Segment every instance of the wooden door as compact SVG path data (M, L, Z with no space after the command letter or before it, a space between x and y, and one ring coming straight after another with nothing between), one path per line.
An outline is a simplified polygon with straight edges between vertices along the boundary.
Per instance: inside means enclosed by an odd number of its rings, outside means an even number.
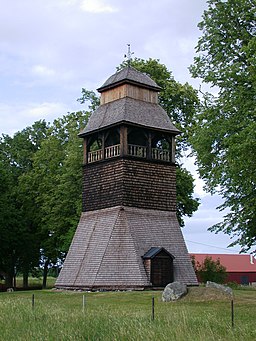
M167 285L169 283L173 282L173 261L171 257L165 253L166 254L160 254L155 257L151 260L151 282L154 287L163 287Z

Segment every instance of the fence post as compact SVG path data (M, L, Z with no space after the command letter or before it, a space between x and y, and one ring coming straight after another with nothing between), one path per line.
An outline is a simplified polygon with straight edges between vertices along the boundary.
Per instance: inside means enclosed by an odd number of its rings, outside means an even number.
M231 316L232 328L234 328L234 303L232 298L231 303Z
M85 307L86 301L85 300L85 296L83 293L83 301L82 305L83 309L82 308L84 314L85 311Z
M33 293L32 295L32 310L34 310L35 302L35 297Z
M154 321L155 315L155 310L154 307L155 309L154 295L152 298L152 321Z

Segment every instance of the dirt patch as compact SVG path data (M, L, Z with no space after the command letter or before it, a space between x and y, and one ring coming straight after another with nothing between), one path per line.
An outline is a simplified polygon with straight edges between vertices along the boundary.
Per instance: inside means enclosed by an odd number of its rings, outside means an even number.
M201 286L197 287L189 287L188 290L188 294L181 300L192 301L216 301L230 300L231 296L228 294L218 289L205 287L199 287Z

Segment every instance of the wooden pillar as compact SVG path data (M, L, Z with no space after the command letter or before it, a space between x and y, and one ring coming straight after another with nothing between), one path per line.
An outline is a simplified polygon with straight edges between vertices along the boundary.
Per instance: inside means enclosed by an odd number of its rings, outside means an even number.
M83 164L87 164L88 162L88 151L87 144L88 140L87 137L84 137L83 142Z
M172 142L171 145L171 162L175 163L175 138L176 137L172 136L171 141Z
M147 145L148 143L147 148L147 159L150 160L152 159L152 136L151 132L148 132L148 141Z
M120 156L122 157L128 155L128 144L127 127L125 126L121 126L120 129Z
M101 140L102 142L102 149L101 147L102 151L102 158L104 161L105 157L105 141L107 137L104 131L102 134Z

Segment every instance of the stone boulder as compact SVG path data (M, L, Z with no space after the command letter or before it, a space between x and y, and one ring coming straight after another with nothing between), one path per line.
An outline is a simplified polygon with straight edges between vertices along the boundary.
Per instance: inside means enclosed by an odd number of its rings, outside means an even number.
M216 283L215 282L207 281L206 286L206 287L210 288L214 288L219 290L231 296L233 295L233 292L231 288L227 286Z
M187 287L185 284L178 282L172 282L174 283L169 283L165 288L162 295L162 301L166 302L175 301L179 299L183 296L187 294Z

